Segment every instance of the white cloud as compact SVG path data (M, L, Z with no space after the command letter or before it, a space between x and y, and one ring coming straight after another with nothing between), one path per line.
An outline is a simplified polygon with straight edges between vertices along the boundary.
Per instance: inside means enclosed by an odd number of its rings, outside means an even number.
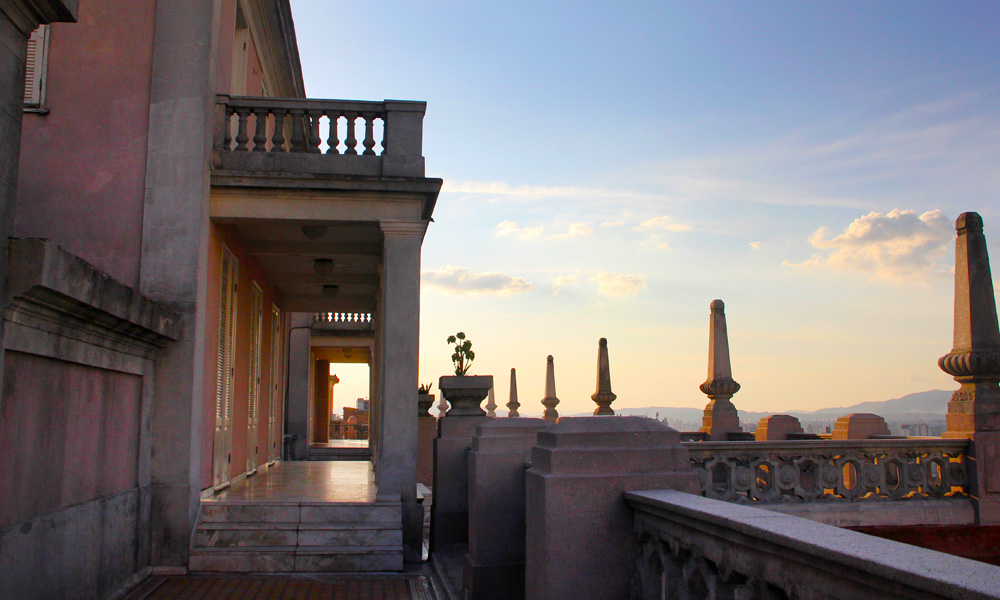
M422 270L422 280L426 284L454 294L485 295L507 296L530 292L535 289L533 285L523 278L500 272L486 272L478 273L472 272L465 268L448 265L436 270Z
M641 224L632 229L636 231L644 231L654 229L676 232L688 231L691 227L686 224L672 222L672 217L664 215L646 220Z
M749 243L750 247L754 250L759 250L761 247L761 242L759 241L754 241Z
M553 236L554 239L565 239L588 236L592 235L593 229L588 226L585 223L579 222L570 225L566 233L558 234Z
M497 236L509 236L514 235L523 240L533 239L541 236L544 230L544 226L530 227L519 227L517 223L512 221L507 220L498 224L495 228Z
M624 220L619 220L617 221L606 221L601 224L602 227L621 227L625 225Z
M927 211L918 216L914 211L895 209L886 214L873 212L856 219L840 234L834 236L826 226L816 230L809 239L812 246L822 251L800 264L785 262L784 266L862 271L869 273L872 279L884 279L900 282L926 279L930 273L946 273L950 266L939 261L946 254L954 236L951 220L944 216L940 210Z
M579 283L579 272L568 275L564 275L555 277L552 282L552 289L554 294L558 294L564 287L574 286Z
M638 275L618 274L601 271L587 279L598 284L598 293L609 296L621 298L636 295L641 291L648 288L644 275Z

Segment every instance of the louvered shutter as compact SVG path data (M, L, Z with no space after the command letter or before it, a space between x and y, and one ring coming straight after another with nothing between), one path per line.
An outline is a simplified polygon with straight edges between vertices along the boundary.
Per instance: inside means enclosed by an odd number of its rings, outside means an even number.
M33 32L28 40L24 94L23 101L26 107L36 108L41 106L44 101L44 90L49 32L49 25L41 25Z

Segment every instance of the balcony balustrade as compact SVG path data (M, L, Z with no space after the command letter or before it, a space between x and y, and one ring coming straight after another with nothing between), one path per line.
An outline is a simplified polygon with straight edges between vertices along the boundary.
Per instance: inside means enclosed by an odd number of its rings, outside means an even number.
M321 312L314 314L312 326L313 330L324 330L328 331L332 330L347 331L374 331L374 323L372 313L322 312Z
M304 173L382 177L423 177L422 130L426 103L410 101L368 101L241 97L218 95L217 102L213 166L217 170Z
M738 598L816 600L853 600L861 598L996 598L1000 592L1000 568L991 565L891 541L779 513L729 504L673 490L626 492L625 501L633 509L634 527L643 551L636 558L636 596L645 600L668 598Z
M713 499L747 504L794 503L810 502L905 501L928 499L967 498L967 439L897 439L893 440L833 440L749 442L707 442L685 443L694 469L701 477L703 495Z

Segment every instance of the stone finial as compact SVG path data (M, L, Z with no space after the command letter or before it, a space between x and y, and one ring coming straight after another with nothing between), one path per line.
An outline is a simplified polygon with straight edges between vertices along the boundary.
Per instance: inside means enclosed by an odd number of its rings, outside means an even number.
M496 411L497 405L495 401L494 391L494 387L490 387L488 394L488 398L486 406L486 413L488 417L496 417Z
M618 397L612 392L608 350L606 338L601 338L599 342L596 391L591 397L594 402L598 405L593 414L596 416L613 416L615 413L610 404Z
M516 377L516 369L511 367L509 400L506 406L508 407L508 417L513 418L519 417L518 409L520 405L518 401Z
M729 431L740 431L738 412L730 399L740 389L740 385L732 377L727 328L723 300L715 299L711 304L709 344L708 379L700 385L701 391L707 395L710 400L704 411L702 431L707 432L711 440L727 440Z
M946 437L958 438L971 437L974 432L1000 431L1000 338L993 284L982 219L978 213L968 212L960 215L957 220L954 308L954 334L952 351L938 360L939 367L954 378L962 386L953 395L948 405Z
M556 407L560 402L556 395L554 371L554 364L553 355L548 355L547 360L545 386L545 396L541 402L545 408L543 415L544 419L551 422L558 422L558 414Z

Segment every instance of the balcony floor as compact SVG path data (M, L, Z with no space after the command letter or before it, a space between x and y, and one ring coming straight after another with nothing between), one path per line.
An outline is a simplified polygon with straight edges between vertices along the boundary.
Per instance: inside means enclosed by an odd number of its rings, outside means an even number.
M376 489L371 463L366 461L317 461L313 462L282 462L234 484L228 488L210 497L203 499L201 503L234 503L243 504L255 502L283 504L316 503L369 503L375 501Z

